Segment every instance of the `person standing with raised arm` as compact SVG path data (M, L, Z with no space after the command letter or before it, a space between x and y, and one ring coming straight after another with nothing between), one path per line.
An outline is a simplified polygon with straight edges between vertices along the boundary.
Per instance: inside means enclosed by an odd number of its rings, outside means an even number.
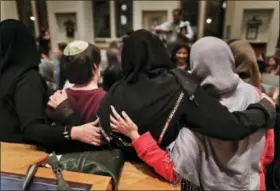
M193 40L194 33L193 32L189 21L183 21L182 18L182 10L180 9L174 9L172 13L173 13L173 21L168 21L161 24L155 27L155 31L164 42L166 42L167 46L171 51L173 46L173 45L178 42L184 42L186 43Z

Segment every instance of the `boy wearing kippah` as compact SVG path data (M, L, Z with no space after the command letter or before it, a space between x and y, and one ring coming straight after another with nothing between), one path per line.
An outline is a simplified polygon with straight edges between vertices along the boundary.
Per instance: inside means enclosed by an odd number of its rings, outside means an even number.
M65 89L67 94L68 100L73 110L78 112L80 115L83 123L87 123L94 120L101 101L105 94L104 90L98 87L98 83L100 76L100 70L99 65L101 61L101 57L99 48L92 44L82 41L75 41L68 44L64 50L61 59L61 68L67 80L72 84L74 84L73 87ZM48 110L48 116L50 113Z

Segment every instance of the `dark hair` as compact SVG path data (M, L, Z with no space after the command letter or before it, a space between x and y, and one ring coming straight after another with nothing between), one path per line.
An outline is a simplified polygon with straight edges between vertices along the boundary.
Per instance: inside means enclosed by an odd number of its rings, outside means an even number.
M127 31L124 36L122 40L122 44L125 40L125 39L129 37L134 31L135 30L131 29Z
M107 91L112 87L114 83L122 79L123 75L123 70L122 72L121 64L116 63L108 66L105 70L103 76L103 82L102 86L105 91Z
M39 38L43 38L44 37L46 32L48 32L48 30L46 29L41 29L40 31Z
M262 52L258 54L261 54L262 58L263 56L263 61L267 60L266 59L265 53Z
M182 15L182 10L178 8L177 8L172 11L173 15L175 13L179 13L177 14Z
M127 31L126 34L128 36L130 36L134 31L135 30L131 29Z
M276 63L276 66L280 65L279 64L279 59L277 57L274 56L270 57L269 57L267 61L268 63L270 59L274 59Z
M113 41L109 43L109 48L118 48L118 42L117 41Z
M67 79L68 79L70 83L75 84L81 85L85 84L89 82L93 76L92 70L94 65L99 66L99 65L101 61L101 57L99 48L92 44L88 44L90 45L82 52L76 55L71 56L67 56L63 54L61 60L62 71L63 71L66 78Z
M259 68L259 72L262 74L266 72L266 68L265 61L257 60L258 68Z
M58 43L58 47L60 51L62 51L66 48L67 44L68 43L63 42L59 42L61 43Z
M174 61L175 65L177 61L176 59L176 55L178 51L179 50L183 48L186 49L188 54L190 53L190 48L187 44L179 43L180 44L176 44L171 53L171 59L173 63ZM186 59L186 63L189 63L189 54Z
M227 41L227 44L230 45L234 42L237 41L241 40L239 39L231 39Z
M121 53L119 49L113 48L112 48L108 50L107 53L107 59L108 65L114 64L117 63L117 64L120 63L120 58L119 58Z

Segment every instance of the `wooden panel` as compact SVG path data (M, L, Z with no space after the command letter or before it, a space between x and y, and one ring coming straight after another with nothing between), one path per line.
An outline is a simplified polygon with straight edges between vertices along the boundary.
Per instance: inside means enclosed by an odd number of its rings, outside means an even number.
M161 178L154 172L152 168L151 168L145 164L136 164L128 162L126 162L123 169L120 179L118 190L181 190L181 186L174 187L169 183L165 181Z
M169 183L165 181L156 174L153 169L144 164L135 164L126 162L122 171L118 187L118 190L180 190L180 186L174 187ZM35 147L30 145L16 144L5 143L1 142L1 172L11 173L21 175L25 175L27 170L30 165L39 162L43 160L48 156L45 152L37 151ZM74 182L93 185L92 190L111 190L111 178L102 176L88 174L84 174L75 172L63 171L63 175L66 181ZM39 178L43 178L56 179L51 169L43 168L39 168L35 176Z
M39 151L37 151L35 147L30 145L18 144L5 143L1 142L1 172L10 172L17 171L21 169L26 169L31 165L39 162L43 160L47 157L47 154L43 152Z
M47 158L47 154L45 152L37 151L35 147L30 145L16 144L5 143L1 142L1 172L16 174L21 175L25 175L29 166L33 164L37 163ZM92 185L91 190L111 190L111 178L103 176L88 174L79 173L75 172L63 171L63 176L66 181ZM43 178L56 179L54 174L51 169L45 168L39 168L34 177Z

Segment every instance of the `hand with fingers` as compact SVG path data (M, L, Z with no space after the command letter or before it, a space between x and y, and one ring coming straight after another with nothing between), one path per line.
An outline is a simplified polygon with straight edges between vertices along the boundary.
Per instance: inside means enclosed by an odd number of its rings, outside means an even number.
M263 93L261 95L261 99L265 99L269 101L269 102L275 106L275 102L267 95Z
M98 146L102 145L101 131L100 130L99 123L99 119L98 119L93 122L89 123L79 126L73 127L71 131L71 136L72 140L76 140L87 144Z
M53 94L53 95L49 97L48 105L53 108L56 109L58 106L59 105L68 98L67 95L66 91L64 90L59 90L57 91Z
M127 112L122 111L121 115L119 114L113 106L111 106L112 114L111 116L110 114L110 125L113 132L121 133L122 134L128 137L132 140L134 140L140 137L139 133L138 132L138 128L136 124L134 123L126 113Z

